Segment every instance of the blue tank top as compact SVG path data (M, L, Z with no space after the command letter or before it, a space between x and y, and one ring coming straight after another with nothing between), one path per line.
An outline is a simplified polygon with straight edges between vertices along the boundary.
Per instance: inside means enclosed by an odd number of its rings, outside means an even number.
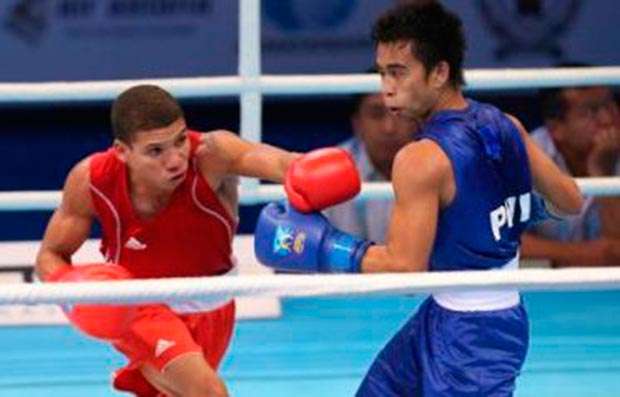
M488 269L501 267L517 255L521 234L528 225L530 217L532 182L527 153L517 128L509 118L493 106L468 100L469 105L466 109L457 111L452 110L437 112L423 127L416 139L429 139L437 143L450 159L456 185L456 192L453 201L439 212L436 236L429 264L429 271L448 270Z

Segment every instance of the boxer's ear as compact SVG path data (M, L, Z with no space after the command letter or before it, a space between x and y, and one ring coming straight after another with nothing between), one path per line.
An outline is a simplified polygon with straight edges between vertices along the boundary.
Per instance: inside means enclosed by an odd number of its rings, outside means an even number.
M440 61L429 71L428 78L430 85L435 88L440 88L447 84L449 80L450 74L450 68L449 64L445 61Z
M126 143L115 138L113 146L117 157L117 158L124 163L126 163L128 154L131 149L129 145Z

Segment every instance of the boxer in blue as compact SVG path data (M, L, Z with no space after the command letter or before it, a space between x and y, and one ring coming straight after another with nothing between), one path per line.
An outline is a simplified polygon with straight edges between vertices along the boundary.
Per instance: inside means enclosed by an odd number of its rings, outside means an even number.
M373 35L376 45L376 63L382 79L382 94L386 105L394 115L422 120L423 125L414 142L401 149L394 162L392 176L395 199L386 245L376 245L334 229L318 211L325 205L335 204L321 198L331 186L340 186L343 182L329 179L334 170L326 163L313 164L301 158L288 169L287 190L302 190L288 197L303 197L303 206L294 199L289 203L273 203L265 207L257 223L255 246L257 256L265 265L281 269L315 272L398 272L517 269L520 236L529 224L547 215L545 202L563 214L579 213L583 199L573 179L563 173L533 143L519 121L494 107L465 98L460 90L464 82L462 67L465 43L460 20L436 2L421 2L427 4L405 3L386 12L375 24ZM511 396L527 352L529 323L518 290L435 293L424 302L416 313L380 352L359 387L357 396Z

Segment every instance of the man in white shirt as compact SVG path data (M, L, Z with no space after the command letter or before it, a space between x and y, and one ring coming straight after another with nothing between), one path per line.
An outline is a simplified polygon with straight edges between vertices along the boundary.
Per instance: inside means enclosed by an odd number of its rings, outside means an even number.
M412 140L419 127L415 121L394 116L385 108L380 94L365 94L354 97L351 121L354 136L339 145L350 152L359 170L362 181L369 182L385 182L390 181L393 160L397 152ZM364 201L356 199L325 209L324 213L335 227L352 234L377 242L384 242L387 230L392 204L392 199L379 199Z
M532 132L532 137L561 169L576 177L620 176L620 111L610 88L601 86L592 87L570 87L547 89L541 91L542 108L545 125ZM523 236L522 257L549 259L553 266L595 266L620 265L620 197L589 197L580 214L558 222L550 221L538 225L529 233Z

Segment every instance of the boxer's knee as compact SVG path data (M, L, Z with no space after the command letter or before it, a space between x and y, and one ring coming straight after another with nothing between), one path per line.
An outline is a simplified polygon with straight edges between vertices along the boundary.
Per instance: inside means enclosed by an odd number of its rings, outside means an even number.
M217 374L207 363L202 354L188 354L179 357L173 361L163 369L162 373L165 377L168 384L181 395L185 397L227 397L228 393L224 382L219 378Z

